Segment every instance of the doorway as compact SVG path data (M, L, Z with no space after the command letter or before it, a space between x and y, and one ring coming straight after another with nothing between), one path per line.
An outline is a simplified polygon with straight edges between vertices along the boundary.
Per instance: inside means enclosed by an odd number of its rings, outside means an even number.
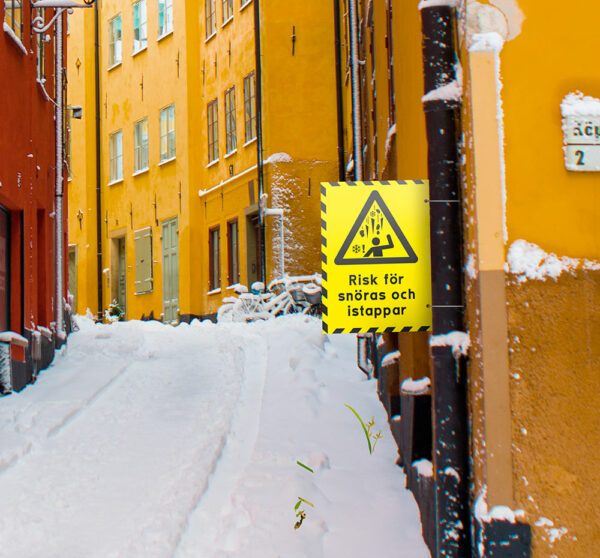
M260 280L260 229L258 212L253 214L247 215L246 220L247 276L247 282L249 288L253 282Z
M162 229L163 273L163 318L166 323L177 322L179 317L179 278L178 255L178 218L176 217L163 222Z
M71 245L68 249L68 290L72 298L72 311L75 315L77 307L77 245Z
M126 276L127 272L126 259L126 240L125 236L111 238L111 275L110 282L111 302L116 302L122 313L122 319L125 319L127 308L127 283Z
M10 268L9 249L10 245L9 222L9 214L4 208L0 207L0 331L5 331L9 329L10 319L10 299L9 295L10 291Z

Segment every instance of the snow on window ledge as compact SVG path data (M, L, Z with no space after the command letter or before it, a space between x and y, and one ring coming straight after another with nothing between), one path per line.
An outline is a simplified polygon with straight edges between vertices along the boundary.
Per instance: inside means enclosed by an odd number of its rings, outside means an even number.
M175 156L170 158L162 160L158 163L158 166L162 166L172 162L176 160L176 158Z
M215 160L206 165L206 167L207 169L212 167L219 163L219 159L215 159Z
M207 292L207 295L212 295L221 293L221 287L214 289Z
M25 55L29 55L27 50L20 39L17 36L14 32L12 28L5 22L4 21L3 26L4 32L7 33L20 49Z
M160 35L158 36L156 40L158 42L159 42L163 39L169 36L172 36L173 34L173 29L171 29Z

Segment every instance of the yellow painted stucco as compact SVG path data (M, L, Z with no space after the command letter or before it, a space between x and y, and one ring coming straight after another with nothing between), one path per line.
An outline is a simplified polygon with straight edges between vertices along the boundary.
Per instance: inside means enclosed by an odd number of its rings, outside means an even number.
M179 217L179 315L186 317L214 315L233 280L228 275L227 224L237 218L239 226L239 279L243 284L256 277L248 274L247 241L248 216L257 215L259 194L257 139L245 137L244 78L256 70L254 3L234 1L232 17L225 21L221 2L216 2L216 31L207 37L204 4L173 0L173 33L158 39L157 3L147 1L147 48L133 55L132 2L108 0L100 4L100 61L103 308L116 296L117 239L124 236L126 245L127 319L160 318L163 312L163 289L161 227L164 220ZM338 178L333 16L332 9L315 0L291 5L262 1L260 12L262 83L264 186L267 208L283 204L286 248L286 273L311 275L320 269L319 183ZM86 129L86 150L74 149L74 172L70 196L70 243L77 247L79 284L76 311L96 310L96 209L93 37L93 15L92 10L72 21L73 34L69 44L70 100L84 106L85 121L73 125L73 144L83 144L82 129ZM152 291L135 295L135 232L152 228L153 265ZM176 158L161 165L159 153L159 110L175 103ZM279 217L265 218L267 282L279 275ZM134 122L148 116L149 132L149 170L134 174ZM224 92L233 86L236 91L237 148L226 154ZM122 63L108 68L108 22L120 12L122 19ZM117 130L123 130L123 181L110 183L109 136ZM209 229L220 226L220 289L210 289ZM211 162L208 157L207 103L218 100L218 159ZM89 54L78 72L72 64L84 47ZM80 231L76 213L82 204L88 208ZM87 28L84 34L81 23L85 16Z

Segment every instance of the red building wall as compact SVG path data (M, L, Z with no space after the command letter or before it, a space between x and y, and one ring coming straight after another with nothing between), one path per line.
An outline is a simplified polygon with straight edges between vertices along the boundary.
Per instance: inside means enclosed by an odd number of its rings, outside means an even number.
M6 29L6 22L0 32L0 204L10 214L9 269L10 314L7 329L24 335L39 326L49 327L53 320L54 290L54 215L55 141L54 104L47 97L42 86L37 81L37 34L31 31L31 22L34 15L29 0L23 0L22 16L23 20L22 44L27 54ZM52 38L45 46L45 90L54 98L54 26L44 33ZM0 4L0 15L5 23L6 1ZM45 19L52 17L54 10L49 9ZM66 247L66 217L64 225ZM65 284L67 284L65 255Z

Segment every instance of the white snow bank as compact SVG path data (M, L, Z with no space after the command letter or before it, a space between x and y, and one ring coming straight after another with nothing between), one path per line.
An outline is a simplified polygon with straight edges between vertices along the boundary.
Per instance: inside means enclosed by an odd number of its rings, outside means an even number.
M264 164L271 163L289 163L293 162L293 158L287 153L283 152L279 152L271 155L263 161Z
M590 96L584 96L584 94L578 91L574 93L570 93L566 95L561 104L561 112L563 117L576 116L600 116L600 100Z
M433 465L431 461L425 459L421 459L412 463L412 468L416 469L419 476L429 477L433 477Z
M498 53L502 50L504 43L504 39L499 33L492 31L493 32L481 33L474 33L471 37L472 42L469 48L469 52L485 52L489 51Z
M458 7L460 4L460 0L421 0L418 6L418 9L421 10L428 8L444 6L453 7Z
M535 244L520 239L514 242L510 247L507 258L508 271L517 276L517 281L522 282L529 280L545 280L549 277L555 280L564 272L572 273L578 269L595 271L600 269L600 262L586 259L571 258L566 256L560 257L552 253L548 253Z
M430 338L430 347L445 347L449 346L452 347L452 352L454 357L457 358L460 356L466 356L471 345L470 337L468 332L454 331L447 334L435 335Z
M400 351L397 351L399 350L386 354L383 358L381 362L381 366L384 367L389 366L393 364L399 359L401 355Z
M0 342L3 342L18 345L23 347L27 347L28 343L27 339L17 333L10 331L6 331L4 332L0 332Z
M417 395L420 394L427 393L431 385L431 381L430 378L424 377L419 380L407 379L402 382L401 387L401 392L405 394Z
M156 322L133 321L104 325L77 316L78 331L71 335L68 346L28 389L3 399L0 414L0 514L3 524L3 556L20 556L186 558L304 556L314 558L341 556L377 556L381 558L426 558L430 555L422 539L418 508L411 493L405 490L405 477L395 463L398 452L374 384L356 366L356 336L322 336L319 320L296 315L253 324L217 324L194 322L173 327ZM372 418L384 435L370 455L361 425L344 405L349 403L366 421ZM297 532L294 506L300 496L314 505L305 507L306 518ZM298 460L313 469L313 473L297 465Z

